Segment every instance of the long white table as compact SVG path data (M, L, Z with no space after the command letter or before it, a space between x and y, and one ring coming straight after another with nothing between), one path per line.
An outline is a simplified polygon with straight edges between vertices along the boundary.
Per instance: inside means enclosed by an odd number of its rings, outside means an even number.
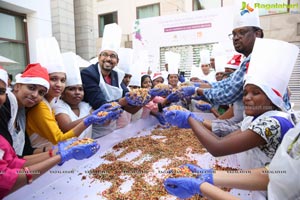
M5 200L28 199L61 199L65 200L70 199L70 200L77 199L103 199L100 193L109 187L110 183L106 182L102 182L92 179L88 176L88 172L103 163L104 161L101 157L116 144L128 138L134 137L139 133L148 134L159 122L152 116L147 119L141 119L121 129L119 129L97 140L102 148L93 156L91 158L79 161L75 160L71 160L60 166L56 166L46 173L37 179L33 181L33 183L24 187L4 198ZM204 169L205 168L212 167L216 162L224 164L235 168L238 164L234 157L223 157L215 158L208 153L205 153L198 161ZM248 200L251 195L249 191L237 190L233 189L231 193L238 196L243 199ZM170 199L174 199L174 197L170 197Z

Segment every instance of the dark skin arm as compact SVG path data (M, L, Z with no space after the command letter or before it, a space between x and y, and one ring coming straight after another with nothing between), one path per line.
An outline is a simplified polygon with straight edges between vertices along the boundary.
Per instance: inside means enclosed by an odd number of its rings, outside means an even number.
M212 155L216 157L228 155L245 151L264 144L266 143L264 139L254 132L248 129L244 131L238 130L224 137L219 137L206 128L203 124L190 117L188 121L193 131L198 139ZM238 145L232 145L234 144L240 144Z
M128 104L124 96L122 99L121 97L118 101L118 102L124 110L132 114L134 114L139 111L142 107L140 106L132 106Z

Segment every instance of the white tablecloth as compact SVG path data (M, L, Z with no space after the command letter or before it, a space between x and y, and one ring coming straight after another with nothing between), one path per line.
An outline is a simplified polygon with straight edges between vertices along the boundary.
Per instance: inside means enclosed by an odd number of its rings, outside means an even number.
M69 200L78 199L103 199L100 193L110 186L110 183L106 182L102 183L97 180L91 179L88 175L89 170L93 169L100 165L103 161L102 156L116 144L128 138L135 136L142 131L144 135L152 130L154 126L158 124L157 120L152 116L147 119L141 119L121 129L119 129L101 138L97 139L101 147L99 151L93 156L91 158L79 161L75 160L71 160L60 166L56 166L46 173L37 179L33 181L33 183L22 188L6 197L5 200L28 199L56 199ZM207 153L198 161L201 167L206 168L211 167L215 162L222 163L226 166L236 167L237 163L236 162L235 157L223 157L215 158L208 153ZM231 193L238 196L243 199L248 200L251 195L249 191L235 190L231 190ZM83 176L87 179L82 180Z

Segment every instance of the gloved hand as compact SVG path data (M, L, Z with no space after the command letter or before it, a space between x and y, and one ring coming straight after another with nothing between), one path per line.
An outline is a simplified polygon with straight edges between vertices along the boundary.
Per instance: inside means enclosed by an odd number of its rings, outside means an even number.
M196 108L202 111L210 111L212 108L211 104L207 103L208 104L200 104L196 103L195 106Z
M200 87L201 83L199 82L194 82L194 86L196 87Z
M107 115L105 116L99 116L96 114L92 114L87 117L83 120L85 126L87 127L91 125L91 124L95 124L102 125L111 120L116 119L120 116L119 115L124 111L122 109L118 109L114 111L109 111Z
M68 149L61 150L56 153L61 155L61 162L58 164L61 165L65 162L71 159L81 160L87 158L91 157L93 155L99 150L100 146L95 140L94 142L87 144L82 144L68 148Z
M147 95L145 99L143 97L135 95L134 96L130 95L130 92L128 92L125 94L125 98L127 102L127 103L133 106L143 106L147 104L151 100L151 96L149 95Z
M193 98L191 99L198 100L202 100L207 101L206 97L201 95L196 95L191 97Z
M121 108L121 107L120 105L116 103L117 104L116 106L112 106L112 104L110 103L106 103L104 104L99 108L92 112L92 114L97 114L98 112L105 111L110 111L115 110Z
M179 92L172 92L172 93L168 95L166 99L167 99L168 102L178 102L181 98L181 93Z
M112 106L111 105L110 103L105 103L107 104L104 104L99 108L93 111L92 114L97 114L99 112L104 111Z
M167 124L167 121L166 121L164 116L163 113L159 112L154 115L156 117L160 124L165 125Z
M57 149L59 151L57 152L63 151L70 145L74 142L78 140L78 138L74 137L69 139L68 139L64 141L59 142L57 145L52 147L53 150Z
M195 93L195 91L196 87L194 86L188 86L186 87L182 87L181 90L180 90L184 97L188 97L194 95Z
M191 128L189 122L188 123L188 118L191 117L195 119L200 122L203 122L203 118L200 117L195 115L195 114L189 111L175 110L173 110L169 111L168 108L163 108L166 121L172 125L174 125L180 128Z
M178 78L181 83L185 82L185 77L182 75L180 75L179 78Z
M159 96L165 97L171 93L171 89L166 90L166 89L153 88L149 90L149 93L152 97Z
M116 120L120 117L124 110L122 109L116 109L118 110L110 111L108 115L109 115L109 119L112 120Z
M200 194L202 197L202 194L200 190L200 185L205 182L207 182L211 184L213 184L213 170L211 169L206 170L199 168L201 169L203 173L195 178L187 178L183 177L179 178L169 178L164 181L164 186L168 193L183 199L192 197L196 194Z

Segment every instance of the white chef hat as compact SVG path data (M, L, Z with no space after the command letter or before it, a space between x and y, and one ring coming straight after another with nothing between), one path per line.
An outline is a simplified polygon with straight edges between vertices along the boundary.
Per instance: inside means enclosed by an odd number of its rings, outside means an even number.
M47 68L49 74L56 72L66 72L64 67L60 50L57 40L53 37L47 37L43 38L38 38L36 41L37 63L40 63L43 67Z
M131 74L132 73L130 69L131 67L132 69L133 59L133 49L131 48L120 48L118 54L119 59L119 63L118 63L117 67L123 71L127 74Z
M284 111L286 110L284 105L283 98L282 98L287 88L290 77L299 51L298 47L292 44L282 41L270 39L264 39L256 38L254 46L252 53L250 62L245 80L246 80L245 85L249 84L253 84L261 88L271 101L279 108Z
M203 72L201 68L194 65L192 65L191 72L191 77L190 75L191 78L195 77L199 78L203 76Z
M130 81L129 86L137 86L141 87L141 79L142 73L147 72L147 71L149 64L149 60L148 51L142 51L136 52L135 53L136 56L134 60L133 66L131 72L132 76Z
M105 25L104 30L101 49L99 53L100 53L105 50L108 50L113 51L117 53L120 48L121 43L122 31L121 27L117 24L116 23L113 23Z
M138 61L136 62L132 65L132 69L133 69L131 73L132 76L129 83L129 86L136 86L141 87L141 76L142 72L140 67L142 63Z
M165 59L167 64L168 62L168 74L178 74L178 70L180 66L180 61L181 55L179 53L175 53L170 51L166 52L165 53Z
M73 52L64 52L66 53L62 53L62 56L64 64L66 71L66 87L71 86L78 85L82 85L82 82L80 72L80 68L77 61L77 55Z
M6 85L7 87L8 85L8 74L6 70L1 66L0 67L0 78Z
M214 57L225 55L225 48L219 43L215 43L217 44L213 44L211 55L210 57L212 58L216 58Z
M249 26L261 28L259 16L258 9L254 8L255 0L249 0L245 1L241 0L236 0L235 5L235 13L233 23L233 29Z
M221 72L225 72L226 60L227 62L226 57L225 55L219 55L221 56L216 56L215 59L215 69L216 73Z
M201 50L200 53L200 61L201 65L204 64L204 65L209 64L210 64L210 54L209 50L205 49L203 50Z

